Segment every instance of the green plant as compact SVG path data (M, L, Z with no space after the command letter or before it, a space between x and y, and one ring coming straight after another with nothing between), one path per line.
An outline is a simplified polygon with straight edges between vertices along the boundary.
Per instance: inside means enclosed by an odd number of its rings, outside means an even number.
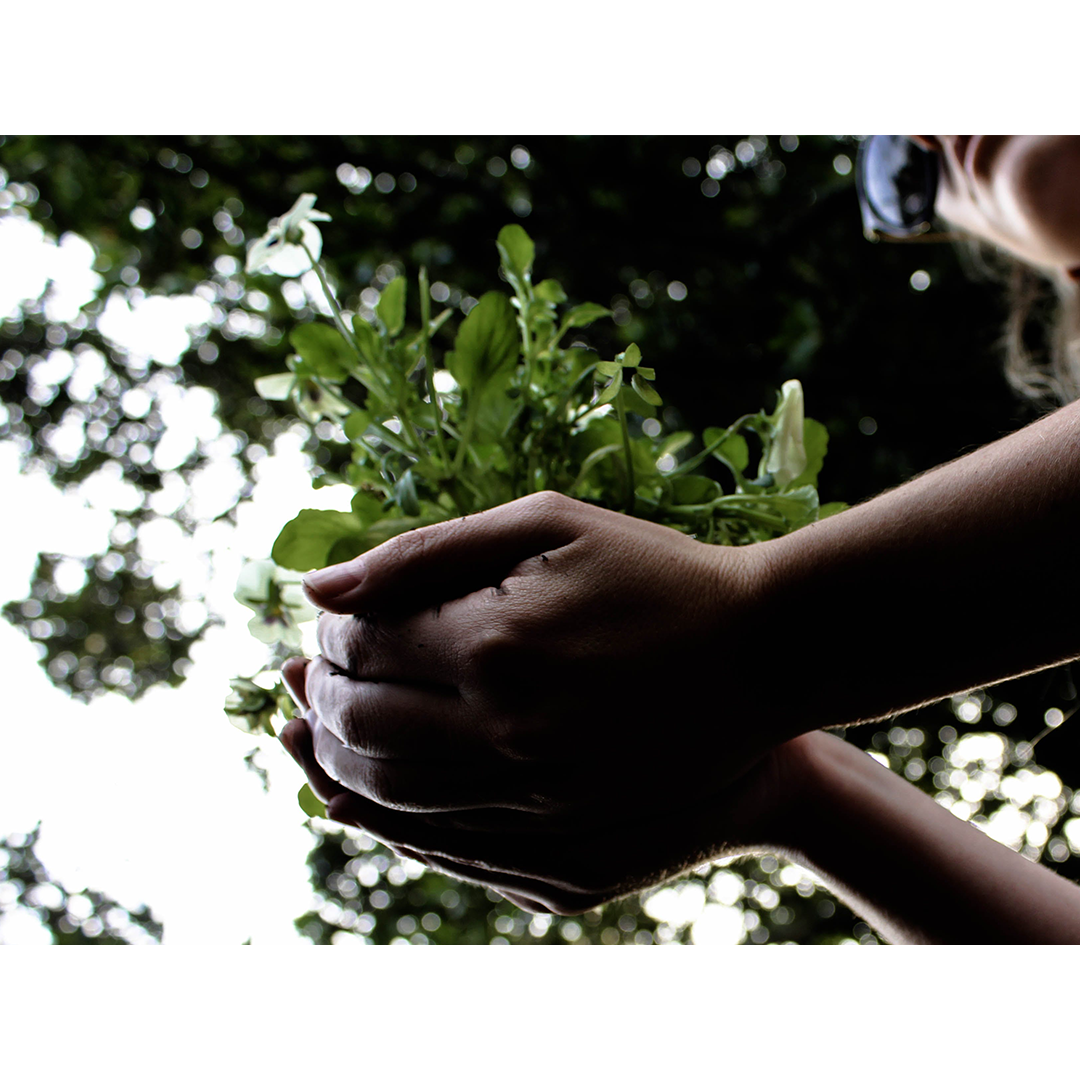
M320 477L320 483L345 483L354 491L349 512L305 509L281 528L268 562L247 573L237 597L256 611L251 630L262 640L278 642L262 681L298 643L297 621L309 613L287 600L297 574L345 561L406 530L487 509L545 488L666 525L712 544L746 544L780 536L842 508L843 504L819 505L815 483L829 442L823 425L804 417L802 387L794 380L785 383L774 411L746 414L725 427L663 433L655 374L633 342L609 361L590 348L580 333L611 312L596 303L570 304L557 280L532 281L535 245L520 225L506 225L496 239L502 275L513 292L489 291L472 304L441 359L433 339L453 311L432 316L426 271L418 273L418 326L408 321L406 280L397 275L386 283L369 320L342 307L319 259L321 244L313 196L306 195L250 250L248 273L266 267L297 273L315 269L331 315L331 323L306 323L291 331L288 372L258 379L256 389L266 400L291 401L312 425L329 420L348 443L351 458L339 474ZM273 733L275 712L292 710L281 683L265 689L252 679L237 679L226 711L245 731ZM703 473L714 459L727 468L726 484ZM318 813L317 800L302 792L304 810Z

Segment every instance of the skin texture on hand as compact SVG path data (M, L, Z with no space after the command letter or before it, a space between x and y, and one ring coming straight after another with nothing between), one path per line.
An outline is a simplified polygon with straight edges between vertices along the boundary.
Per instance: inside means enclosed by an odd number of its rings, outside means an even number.
M347 775L351 754L309 712L309 719L294 718L281 733L282 742L305 771L313 791L326 803L331 819L365 830L400 855L418 860L432 869L495 890L526 911L574 915L664 882L713 859L777 847L764 838L777 835L780 821L798 799L799 786L783 748L768 755L739 780L708 800L690 801L668 812L645 804L623 807L623 813L601 824L551 829L539 815L509 809L430 813L389 809L344 787L324 771L323 762ZM291 680L301 681L303 661L291 662Z
M317 625L320 654L306 669L305 696L327 733L352 752L349 771L318 741L315 748L328 774L380 805L399 810L446 811L499 808L537 815L548 828L590 827L623 817L634 806L644 815L718 788L746 771L766 749L754 741L754 728L723 707L738 699L739 659L717 646L736 635L740 610L751 605L756 555L752 548L726 549L707 546L670 529L544 492L473 517L403 535L357 560L358 582L340 581L348 567L334 568L343 591L334 596L310 587L311 599L327 609ZM402 600L402 582L409 582L412 599Z

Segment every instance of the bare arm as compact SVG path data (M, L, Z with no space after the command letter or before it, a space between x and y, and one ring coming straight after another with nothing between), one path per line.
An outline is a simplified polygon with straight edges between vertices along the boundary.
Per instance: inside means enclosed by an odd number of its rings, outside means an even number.
M808 647L796 653L784 667L797 682L818 686L801 721L804 731L830 724L883 717L947 695L1060 663L1080 654L1080 575L1075 572L1080 546L1080 403L1074 403L1011 435L839 515L759 547L766 560L769 599L762 617L766 621L800 610L815 631Z
M829 734L817 732L794 741L784 749L793 760L788 775L799 775L800 795L777 824L788 857L815 871L839 898L895 944L1080 944L1080 888L1045 867L1035 864L960 820L923 793L855 747Z

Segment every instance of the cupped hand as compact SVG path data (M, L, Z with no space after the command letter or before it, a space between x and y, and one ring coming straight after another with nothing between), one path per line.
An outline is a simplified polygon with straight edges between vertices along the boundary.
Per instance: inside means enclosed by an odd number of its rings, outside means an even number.
M432 812L503 809L532 815L549 828L598 828L631 815L652 820L737 778L782 737L765 729L747 703L761 696L760 671L747 678L760 644L739 621L753 606L761 575L755 549L711 547L668 528L544 492L472 517L406 533L351 562L307 576L308 596L324 610L317 629L321 653L306 669L303 694L328 734L353 753L347 773L334 779L385 809Z
M356 756L325 728L312 710L308 719L296 718L282 732L282 741L305 771L313 791L327 804L329 818L367 831L400 855L422 862L431 869L496 891L526 911L577 914L661 883L713 859L754 850L782 851L786 822L801 800L800 739L778 747L723 792L682 804L676 811L663 813L643 807L629 808L623 817L592 828L549 829L538 815L512 810L481 810L427 813L393 810L344 787L333 775L350 777Z

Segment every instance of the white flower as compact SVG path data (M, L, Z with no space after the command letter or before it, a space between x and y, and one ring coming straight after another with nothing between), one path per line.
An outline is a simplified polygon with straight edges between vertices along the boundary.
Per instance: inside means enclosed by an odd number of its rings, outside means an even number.
M300 276L312 267L312 258L317 259L321 256L322 236L314 222L332 220L329 214L314 210L316 195L304 192L285 215L271 222L265 234L248 249L245 271L250 274L264 267L276 275L293 277Z
M807 457L804 445L804 399L801 384L798 380L789 380L782 385L780 402L770 421L774 429L774 437L765 462L765 470L773 475L775 483L782 487L796 478L806 469Z
M292 207L279 221L279 225L288 241L295 242L297 238L295 230L299 229L307 222L331 220L331 216L323 212L314 210L316 195L309 193L304 193L297 200Z
M249 630L256 639L268 644L280 641L288 647L297 648L301 642L301 634L298 624L316 617L316 611L303 594L299 575L281 569L271 560L260 560L246 563L239 576L234 597L257 614L248 623Z
M272 560L258 560L245 563L238 577L234 596L241 603L256 611L269 601L271 585L274 580L276 566Z

